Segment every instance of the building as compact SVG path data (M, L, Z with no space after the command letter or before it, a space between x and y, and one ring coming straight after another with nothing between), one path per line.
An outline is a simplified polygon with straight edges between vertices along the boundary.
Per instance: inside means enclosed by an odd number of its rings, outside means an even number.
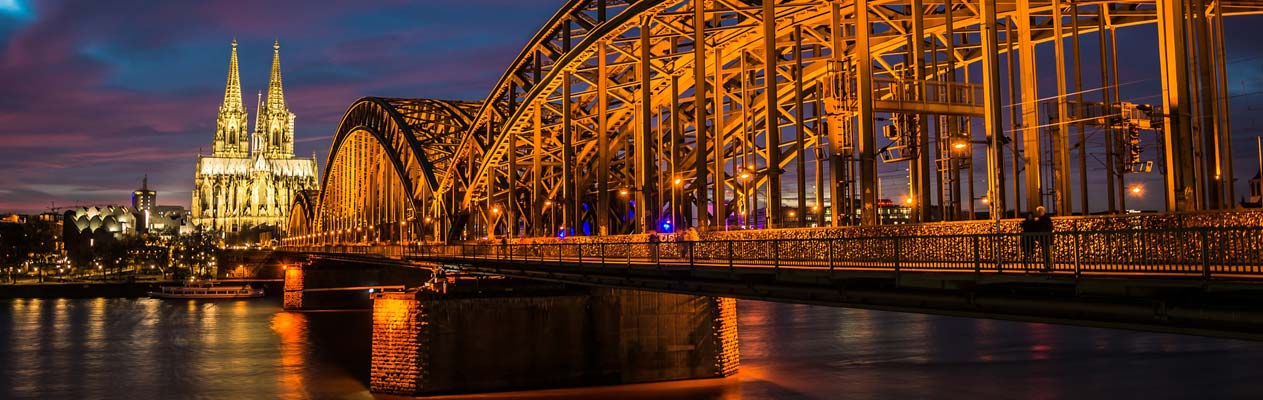
M317 165L314 155L310 158L295 157L293 152L295 115L287 108L284 100L279 59L279 43L274 43L274 57L266 97L259 93L254 131L247 141L248 113L244 106L238 69L237 43L233 40L228 77L223 102L219 110L212 154L198 156L192 202L192 223L202 229L234 233L261 227L284 230L291 202L298 191L317 189Z
M157 196L156 191L149 190L147 183L147 174L142 181L142 186L140 189L133 191L131 203L133 209L140 213L139 229L143 230L148 229L150 222L150 213L155 206Z
M1263 178L1263 169L1261 172L1256 174L1248 183L1249 189L1249 197L1241 200L1240 204L1246 208L1259 208L1263 207Z

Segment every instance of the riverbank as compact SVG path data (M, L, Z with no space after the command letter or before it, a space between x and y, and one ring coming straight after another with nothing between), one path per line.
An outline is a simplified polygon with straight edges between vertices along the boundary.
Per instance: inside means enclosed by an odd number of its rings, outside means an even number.
M148 292L157 290L159 286L172 286L182 284L175 281L139 281L135 282L52 282L21 284L10 284L0 285L0 299L23 298L41 298L45 299L64 298L129 298L146 297ZM265 293L270 296L281 293L281 283L268 280L244 281L239 283L248 283L257 287L261 285L265 288Z

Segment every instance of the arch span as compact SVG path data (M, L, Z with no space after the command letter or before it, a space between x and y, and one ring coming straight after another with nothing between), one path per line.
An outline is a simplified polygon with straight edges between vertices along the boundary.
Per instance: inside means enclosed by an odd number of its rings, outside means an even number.
M442 200L432 195L436 186L436 172L447 168L453 160L454 145L469 126L469 113L478 103L424 99L409 99L368 97L358 100L349 107L335 133L326 164L320 191L313 206L312 231L306 236L321 235L323 241L387 241L414 240L425 236L428 230L425 222L441 210Z
M410 221L420 209L451 234L472 238L494 235L616 234L694 226L704 229L741 229L877 223L881 188L876 178L879 162L906 163L885 169L905 174L913 221L974 219L974 207L1017 212L1047 202L1062 214L1103 210L1105 206L1089 207L1086 192L1102 192L1106 185L1087 179L1085 160L1072 177L1070 128L1100 130L1109 142L1078 145L1080 161L1104 155L1107 176L1129 174L1134 161L1120 161L1120 151L1138 143L1119 122L1142 124L1164 136L1166 159L1179 168L1167 175L1168 209L1219 208L1232 191L1205 172L1232 171L1220 153L1228 143L1225 86L1220 70L1223 17L1263 13L1263 4L1249 0L1210 0L1193 5L1159 0L639 0L571 0L532 37L482 103L412 103L434 115L422 120L452 129L418 128L426 132L446 132L426 139L392 133L411 125L397 116L398 99L362 99L350 108L336 136L324 179L339 176L337 151L358 138L379 143L383 153L362 157L364 168L345 173L345 182L388 167L394 170L406 202L396 218ZM1154 23L1161 25L1152 47L1163 69L1163 87L1199 86L1195 89L1154 91L1168 106L1132 108L1118 94L1119 73L1109 71L1115 29ZM383 217L336 214L345 207L329 207L331 193L324 191L318 217L344 220L320 228L343 233ZM1071 92L1069 41L1091 43L1101 56L1078 50L1074 58L1101 77L1076 78ZM974 194L973 188L975 158L985 158L985 188ZM1186 205L1173 206L1173 187L1199 186ZM351 185L343 202L372 198L362 185ZM1192 134L1185 118L1214 122L1214 126ZM1083 205L1070 204L1071 185L1077 178ZM1121 211L1122 200L1121 185L1108 210ZM1055 94L1036 80L1055 79ZM1122 118L1143 108L1151 116ZM1055 122L1056 116L1076 117L1075 121Z

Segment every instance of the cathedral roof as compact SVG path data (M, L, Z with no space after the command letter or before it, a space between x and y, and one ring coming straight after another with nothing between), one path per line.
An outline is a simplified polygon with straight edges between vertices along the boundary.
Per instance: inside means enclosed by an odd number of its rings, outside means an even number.
M253 159L245 158L203 157L199 159L197 173L202 176L225 175L251 175L257 171L270 171L274 176L297 177L315 177L317 169L316 160L308 158L278 159L267 159L260 156Z

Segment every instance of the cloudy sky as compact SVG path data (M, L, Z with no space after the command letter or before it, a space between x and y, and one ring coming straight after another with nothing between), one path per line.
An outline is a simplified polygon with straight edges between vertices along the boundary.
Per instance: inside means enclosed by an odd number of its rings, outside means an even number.
M297 115L297 153L318 155L323 162L331 134L348 104L363 95L480 100L529 38L556 10L563 0L355 1L262 1L0 0L0 211L33 212L56 205L124 203L146 173L162 204L189 205L195 158L200 147L209 151L224 83L231 39L239 40L241 78L251 118L255 112L252 93L266 89L273 40L280 39L287 104ZM1228 24L1229 80L1232 87L1239 170L1255 171L1253 138L1263 128L1254 118L1260 105L1254 93L1263 90L1263 49L1256 39L1263 31L1263 18L1241 17ZM1141 102L1158 102L1156 82L1156 55L1152 27L1140 27L1121 34L1124 82L1136 82L1123 92ZM884 166L886 193L906 192L898 166ZM1144 206L1160 207L1159 176L1150 174L1153 195L1139 200Z
M366 1L180 1L82 0L52 1L0 0L0 212L45 210L53 200L59 205L102 203L124 204L146 173L162 204L189 205L195 159L200 147L209 153L224 85L232 38L238 38L241 80L251 118L255 115L253 93L266 89L274 40L279 38L287 103L295 115L299 155L326 154L332 132L349 103L362 96L426 97L481 100L534 31L556 11L558 0Z

